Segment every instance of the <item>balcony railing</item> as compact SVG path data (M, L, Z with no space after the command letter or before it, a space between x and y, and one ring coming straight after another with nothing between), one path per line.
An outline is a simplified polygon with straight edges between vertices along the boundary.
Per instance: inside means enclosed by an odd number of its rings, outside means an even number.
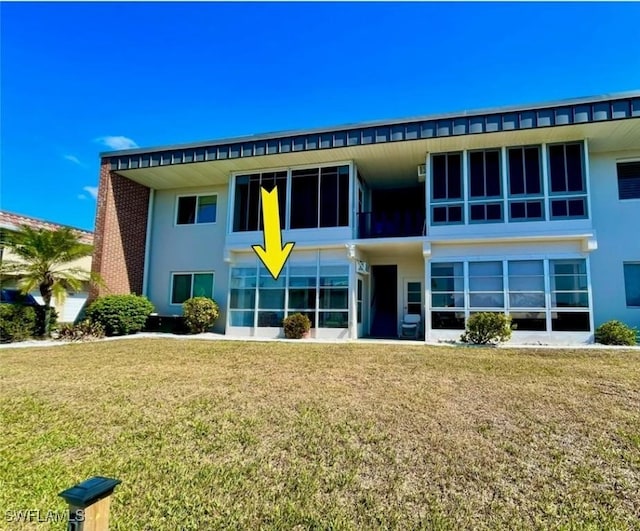
M425 234L425 217L424 212L416 211L394 211L392 212L362 212L358 213L358 236L360 239L371 238L382 238L401 237L420 236Z

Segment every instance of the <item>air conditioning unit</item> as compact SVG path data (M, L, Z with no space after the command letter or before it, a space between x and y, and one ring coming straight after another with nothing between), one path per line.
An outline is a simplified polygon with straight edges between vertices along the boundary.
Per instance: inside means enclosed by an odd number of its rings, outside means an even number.
M426 178L426 164L420 164L417 169L418 181L420 182L424 182Z

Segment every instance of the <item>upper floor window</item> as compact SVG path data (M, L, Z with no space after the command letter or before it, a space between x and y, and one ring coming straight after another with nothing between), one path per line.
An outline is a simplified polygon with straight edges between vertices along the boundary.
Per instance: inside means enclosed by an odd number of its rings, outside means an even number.
M474 151L469 153L469 218L471 222L484 221L496 222L502 220L502 202L494 200L502 197L502 192L500 164L500 150L486 150L484 151Z
M618 191L619 199L635 199L640 198L640 161L632 162L618 163L617 166Z
M291 214L290 229L330 227L348 226L349 220L349 166L340 166L294 170L291 173Z
M181 225L190 224L215 223L217 215L217 194L210 194L208 195L202 195L180 196L178 198L176 224Z
M431 206L432 224L447 223L451 224L463 222L463 196L462 173L462 153L445 153L433 155L431 173L432 191L431 195L433 202L439 204Z
M583 143L558 144L549 146L549 177L551 201L550 200L551 219L566 218L583 218L587 216L586 192L586 186L584 174L583 153ZM564 198L552 196L569 196Z
M235 187L234 204L235 202L233 228L234 232L245 231L255 231L262 230L263 224L261 209L261 186L270 191L277 185L278 189L279 211L281 225L284 229L287 210L286 198L287 188L287 172L283 171L236 176Z
M544 220L543 193L539 146L511 147L507 150L508 162L509 215L510 221Z

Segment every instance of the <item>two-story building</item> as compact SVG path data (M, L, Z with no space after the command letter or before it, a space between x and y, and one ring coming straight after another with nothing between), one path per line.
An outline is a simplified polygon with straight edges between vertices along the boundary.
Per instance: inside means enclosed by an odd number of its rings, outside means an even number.
M101 273L112 292L139 292L149 296L160 314L180 314L182 302L193 295L212 296L223 310L215 329L236 336L278 337L283 317L300 311L312 320L312 336L324 338L397 337L406 314L420 314L422 335L428 340L458 338L469 315L479 311L507 312L517 326L512 342L589 342L597 325L614 317L634 326L640 325L640 91L540 104L221 140L166 147L102 153L93 268ZM273 280L250 246L263 243L260 187L270 190L277 184L283 241L296 244L278 280Z

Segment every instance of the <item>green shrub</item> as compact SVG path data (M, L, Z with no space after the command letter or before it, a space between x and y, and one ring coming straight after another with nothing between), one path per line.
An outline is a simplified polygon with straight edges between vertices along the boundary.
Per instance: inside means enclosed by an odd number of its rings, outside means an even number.
M187 300L183 304L183 314L185 323L191 333L201 333L205 332L212 326L219 316L219 305L213 300L206 297L194 297Z
M133 334L142 330L146 322L148 317L154 310L154 305L145 297L132 294L128 295L111 295L99 298L90 305L86 312L87 317L94 323L99 323L104 329L105 334L109 336Z
M11 342L24 340L35 335L37 330L37 318L36 311L33 307L16 304L0 304L0 342Z
M105 334L104 329L100 323L90 321L88 318L76 324L66 323L59 326L58 331L57 339L69 341L83 341L103 338Z
M500 342L507 341L511 336L511 317L502 313L486 312L480 312L470 316L466 324L466 329L461 338L462 342L476 344L496 344Z
M303 338L305 334L309 332L312 323L306 315L299 313L294 313L283 319L283 324L285 337L289 339L299 339Z
M637 330L628 326L620 321L615 320L611 320L604 323L597 328L595 332L595 341L598 343L608 345L623 345L632 346L636 345L637 339Z

